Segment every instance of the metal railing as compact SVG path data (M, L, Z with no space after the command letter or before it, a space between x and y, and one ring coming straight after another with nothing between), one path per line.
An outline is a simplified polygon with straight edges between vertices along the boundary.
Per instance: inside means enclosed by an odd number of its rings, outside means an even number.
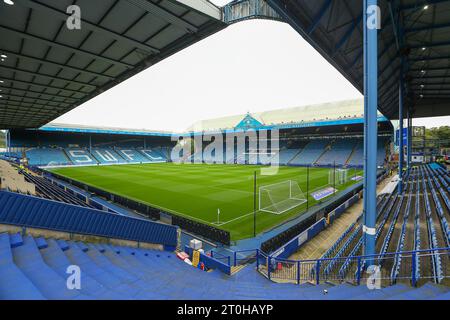
M415 287L420 282L433 281L440 284L444 279L450 279L450 248L436 248L420 250L378 254L367 256L356 256L310 260L292 260L276 258L258 250L257 255L257 270L268 279L278 282L288 282L301 284L306 282L318 284L325 282L348 282L358 285L365 282L379 280L382 285L390 285L399 282L408 282ZM431 264L438 256L442 263L443 277L437 277ZM397 272L391 272L394 267ZM329 269L329 265L334 266ZM421 265L416 264L420 261Z
M388 253L380 253L372 255L314 259L316 260L292 260L273 257L258 249L235 251L229 256L211 251L211 257L224 263L231 267L256 262L256 268L258 272L270 280L276 282L301 284L306 283L318 284L327 282L360 284L378 280L382 286L392 285L398 282L407 282L413 286L430 281L437 283L450 280L450 247ZM438 258L441 262L442 273L437 275L432 263Z
M227 264L229 266L231 266L231 256L227 256L215 251L211 250L210 253L211 258L213 258L217 260Z
M233 266L236 267L236 266L251 263L257 260L258 255L260 251L259 249L249 249L247 250L234 251L233 254Z

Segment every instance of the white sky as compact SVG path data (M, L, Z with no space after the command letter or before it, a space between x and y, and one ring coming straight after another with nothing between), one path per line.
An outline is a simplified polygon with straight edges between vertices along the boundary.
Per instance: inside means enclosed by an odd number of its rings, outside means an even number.
M333 67L297 33L287 24L272 21L254 20L235 24L181 51L107 91L75 109L58 118L53 122L73 124L159 130L182 131L196 121L210 118L332 101L361 98L361 94ZM438 126L447 124L450 117L415 121L414 125ZM222 5L228 0L214 0L215 4Z

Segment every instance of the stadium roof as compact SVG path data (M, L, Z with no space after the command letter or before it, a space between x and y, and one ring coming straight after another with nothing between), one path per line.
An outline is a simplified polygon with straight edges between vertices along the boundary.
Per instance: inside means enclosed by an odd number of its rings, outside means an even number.
M266 18L286 21L296 30L357 88L363 92L363 59L362 0L295 0L237 0L222 9L215 6L207 0L77 0L9 0L0 2L0 112L0 128L37 128L174 53L224 28L230 23L251 18ZM450 115L450 93L450 0L379 0L382 25L379 35L379 109L388 119L398 118L398 86L402 57L407 61L404 65L407 88L407 101L414 112L414 117ZM69 30L66 24L68 16L66 9L75 3L81 10L81 30ZM275 11L268 7L266 1Z
M92 126L80 125L68 124L50 123L38 129L44 131L60 132L77 133L86 133L109 134L133 135L148 136L170 136L174 133L167 131L154 130L138 129L132 129L112 127Z
M379 75L379 110L389 118L398 118L398 86L402 56L406 60L405 67L407 94L407 102L413 107L414 117L422 117L450 115L450 0L378 0L381 11L381 28L378 35ZM352 83L358 89L363 93L363 53L362 0L344 0L340 1L326 0L266 0L274 9L280 15Z
M262 129L285 129L328 126L336 126L363 123L363 99L357 99L288 108L278 109L255 113L251 113L229 116L198 121L192 125L184 132L177 132L154 130L121 128L115 127L94 126L54 123L50 123L38 129L42 131L58 132L79 133L118 134L149 136L158 136L185 135L195 133L232 132L253 129L257 130ZM387 121L389 120L380 113L378 113L378 121Z
M248 117L248 120L254 122L249 127L282 128L296 128L308 126L337 125L343 124L360 123L364 116L363 112L364 110L362 98L361 99L349 100L286 108L254 113L243 115L243 114L199 121L190 126L187 130L191 132L211 131L227 129L235 129L243 126L242 121ZM387 119L380 113L378 113L379 121L386 121Z
M9 1L12 5L0 0L0 128L38 128L99 94L182 49L227 26L222 20L221 10L206 0L69 0L17 0ZM81 10L81 29L70 30L67 26L67 8L75 3Z

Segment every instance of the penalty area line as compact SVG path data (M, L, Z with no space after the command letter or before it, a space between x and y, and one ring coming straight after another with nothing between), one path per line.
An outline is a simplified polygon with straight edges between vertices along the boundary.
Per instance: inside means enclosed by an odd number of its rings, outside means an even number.
M214 223L212 223L218 226L221 226L229 223L240 219L244 217L248 216L252 214L254 214L253 210L252 212L248 213L232 219L227 221L218 223L217 221ZM257 210L256 213L260 212L260 210Z

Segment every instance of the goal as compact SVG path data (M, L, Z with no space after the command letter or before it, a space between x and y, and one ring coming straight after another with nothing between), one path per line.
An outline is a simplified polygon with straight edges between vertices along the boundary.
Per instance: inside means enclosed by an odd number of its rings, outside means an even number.
M333 186L336 185L336 186L345 184L346 183L349 181L349 177L348 173L349 169L335 169L337 170L330 169L329 172L329 185Z
M273 184L262 186L259 189L259 210L275 214L281 214L294 208L306 202L307 200L304 194L296 181L289 180Z

